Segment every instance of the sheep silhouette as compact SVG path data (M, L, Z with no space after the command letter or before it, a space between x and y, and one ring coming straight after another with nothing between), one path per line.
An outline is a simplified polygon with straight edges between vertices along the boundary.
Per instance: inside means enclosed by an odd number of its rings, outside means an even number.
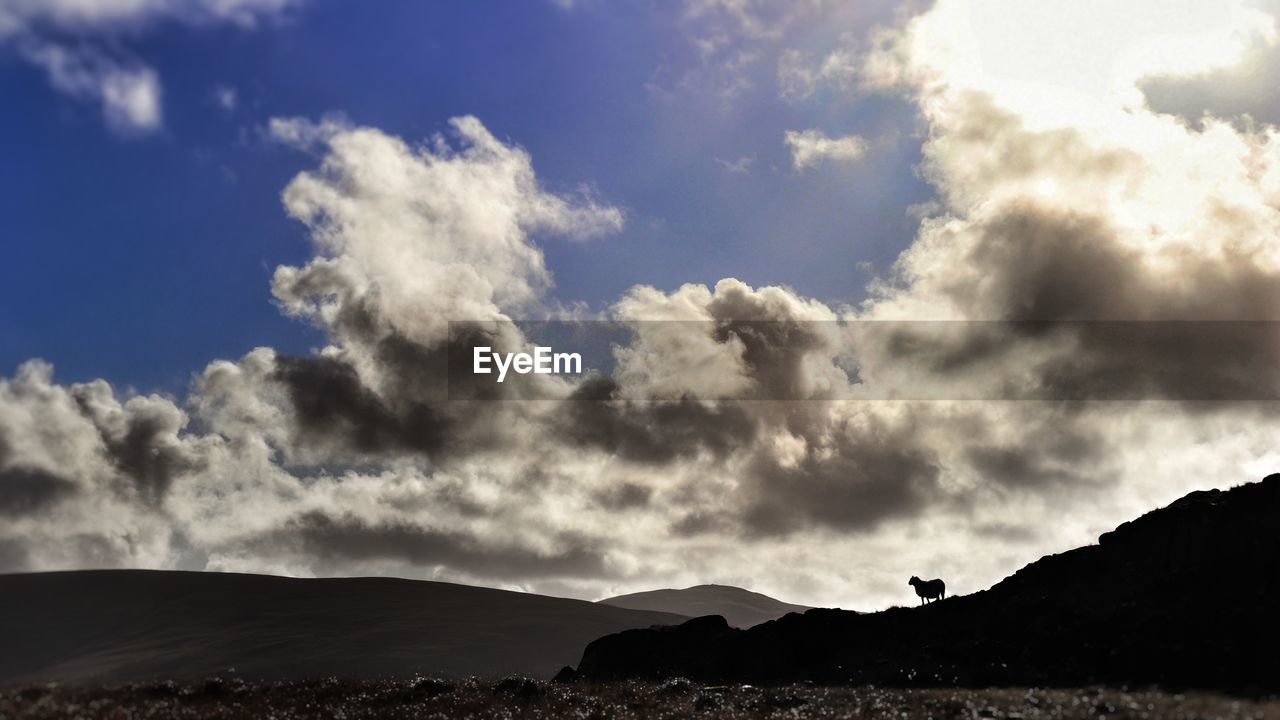
M945 583L940 579L934 579L925 581L916 576L912 576L908 584L914 587L916 593L919 597L922 605L932 600L945 598Z

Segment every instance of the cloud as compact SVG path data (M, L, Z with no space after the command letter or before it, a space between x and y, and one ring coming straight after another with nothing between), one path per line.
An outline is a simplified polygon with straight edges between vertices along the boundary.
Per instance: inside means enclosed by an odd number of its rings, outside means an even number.
M741 157L736 160L732 161L725 160L718 157L713 158L713 160L731 174L749 174L752 166L757 159L754 155Z
M841 11L837 4L818 0L803 0L799 2L780 2L773 0L684 0L669 7L674 13L674 26L692 52L692 62L660 66L646 86L661 97L711 98L727 106L770 81L768 74L776 65L776 59L797 34L803 35Z
M216 361L199 376L186 402L200 429L188 429L189 413L168 397L120 394L103 381L59 386L47 365L32 362L0 386L0 472L4 512L19 517L2 536L23 568L129 565L264 568L306 573L385 556L388 563L425 563L436 555L455 572L518 573L532 562L541 574L583 572L600 564L581 543L557 555L557 536L525 533L527 542L480 527L526 507L507 509L448 473L475 478L473 462L501 466L485 454L523 446L534 404L450 401L446 368L460 344L478 338L495 347L525 348L524 338L503 313L536 305L551 282L540 251L528 237L535 231L576 239L614 230L622 224L622 213L587 196L563 198L541 190L526 152L497 140L473 117L454 121L456 143L439 136L418 147L368 128L294 123L307 143L323 143L325 158L318 171L300 174L284 192L285 207L311 230L318 255L304 267L280 267L272 285L282 308L325 329L332 343L314 356L288 357L263 347L234 362ZM503 386L513 396L564 397L569 391L561 380ZM432 521L384 511L391 492L405 507L452 509L460 514ZM502 322L451 327L446 319L460 316ZM323 543L328 536L357 549L343 555ZM331 473L358 467L340 483L323 480ZM254 543L267 536L279 539L278 549ZM262 546L262 552L246 559L244 548Z
M832 138L817 130L811 129L802 131L785 131L784 140L791 152L794 169L800 170L816 166L824 162L855 162L864 156L868 148L867 142L856 134Z
M239 104L239 96L237 90L233 87L226 85L217 85L212 89L211 96L215 104L222 110L227 113L233 113Z
M670 293L639 287L620 303L638 322L633 342L619 349L620 371L605 397L624 428L592 417L617 454L617 438L654 437L651 418L698 401L720 413L743 406L724 401L795 383L828 391L822 403L756 402L747 407L744 439L691 434L679 453L645 455L648 462L695 468L716 488L715 468L733 477L728 494L711 499L695 492L671 525L681 537L766 536L783 546L820 528L871 533L903 563L910 550L887 539L903 526L943 543L958 542L971 568L976 548L1016 536L1045 549L1084 542L1108 521L1074 522L1052 509L1065 503L1109 515L1123 504L1137 511L1194 487L1227 483L1265 462L1276 437L1264 420L1276 390L1277 218L1274 129L1241 129L1210 120L1197 129L1144 109L1138 89L1144 77L1227 66L1267 30L1257 14L1242 4L1205 18L1197 7L1180 14L1161 4L1142 5L1120 19L1063 5L1047 23L1017 8L1003 20L966 2L943 2L875 36L861 71L863 86L897 86L916 100L929 127L923 170L942 200L889 275L875 282L869 301L840 315L850 321L850 343L760 344L750 363L745 338L709 308L721 291L692 285ZM892 397L892 388L934 384L927 402L838 403L826 398ZM1077 53L1081 32L1109 50L1104 58ZM956 387L987 399L1020 397L1020 402L952 402ZM1036 34L1067 26L1079 29L1069 46ZM739 328L750 328L751 303L733 303ZM786 290L742 287L736 298ZM800 347L803 360L773 349Z
M263 18L272 16L298 4L296 0L11 0L0 6L0 36L50 29L70 33L93 33L133 29L166 20L197 24L206 23L229 23L251 27Z
M74 490L74 484L48 471L38 468L17 466L0 471L0 515L17 516L30 514L55 503Z
M455 399L464 386L449 383L448 368L465 364L458 355L477 343L500 349L521 349L526 342L507 314L536 310L552 283L540 249L530 241L530 232L549 232L572 240L614 231L622 226L622 212L586 196L566 198L544 192L537 182L528 153L495 139L477 119L466 117L452 121L454 142L441 135L418 147L370 128L352 127L344 121L272 120L269 132L285 141L326 151L321 168L295 177L282 195L287 211L310 229L318 255L303 267L281 266L275 273L272 290L284 311L316 324L332 341L318 358L284 358L264 350L243 360L237 371L221 365L207 373L208 392L228 395L227 406L249 405L253 414L279 418L272 441L281 444L289 457L315 462L396 452L425 454L456 453L471 443L487 444L497 426L486 421L503 406L484 402L471 408ZM531 375L528 382L511 382L497 388L511 397L558 397L569 392L560 381ZM450 324L450 319L468 319L472 325ZM262 406L262 397L272 397L271 407Z
M133 396L121 402L102 381L64 387L53 383L50 366L35 361L24 364L12 380L0 380L0 496L7 518L0 539L11 548L16 570L61 567L163 566L169 559L168 523L162 510L164 494L178 477L199 468L198 459L219 443L216 438L185 434L186 415L169 400L159 396Z
M821 4L820 2L782 3L758 2L751 0L687 0L684 5L684 16L690 21L700 21L712 23L724 23L731 29L748 37L759 38L776 36L800 15Z
M920 317L925 311L940 319L1058 322L1053 332L1015 344L1023 350L997 362L986 356L991 381L1013 379L1066 394L1103 392L1116 399L1125 389L1170 398L1270 398L1273 392L1274 325L1280 262L1271 241L1280 220L1266 168L1274 162L1272 131L1242 132L1215 121L1196 131L1170 117L1134 107L1131 91L1147 72L1179 72L1187 60L1154 55L1142 32L1159 32L1159 27L1126 27L1133 56L1120 47L1102 79L1071 66L1073 90L1048 96L1032 93L1020 82L1025 70L1011 62L977 74L962 51L981 52L946 25L967 7L962 2L943 2L913 21L901 42L910 49L896 75L910 80L933 130L924 147L925 171L947 200L947 210L925 223L917 240L898 261L895 277L867 307L866 318ZM1202 29L1211 45L1200 50L1205 67L1227 62L1214 43L1258 31L1256 16L1242 9L1217 18ZM1165 8L1143 7L1132 20L1186 24L1186 17L1164 18ZM1116 28L1099 28L1064 8L1066 16L1049 21L1107 34ZM885 367L923 358L918 343L905 355L890 350ZM931 358L938 368L956 367L961 356L939 357ZM1073 321L1136 321L1131 327Z
M871 531L887 520L917 516L937 504L943 495L939 486L942 469L934 450L912 438L910 416L894 418L892 413L876 412L854 406L814 409L802 407L779 429L802 441L794 451L758 452L749 467L752 481L746 491L751 500L744 522L753 536L812 531L816 526L842 531Z
M454 148L440 135L427 146L416 148L368 127L343 130L330 122L292 136L312 141L322 136L329 152L319 172L301 174L285 189L284 202L289 213L309 227L323 256L304 268L281 268L275 276L275 292L288 311L309 317L328 328L342 331L335 307L323 297L340 292L346 301L374 291L388 322L412 341L443 338L444 318L496 319L503 310L524 309L542 298L551 281L540 249L529 241L529 232L546 231L575 240L617 231L623 224L623 212L586 196L569 200L540 190L527 152L496 140L475 117L462 117L451 122L461 147ZM273 132L280 135L283 124L272 122Z
M566 410L559 422L561 441L574 446L600 451L625 460L659 466L669 464L681 458L695 458L705 453L723 459L753 439L757 430L750 412L733 403L712 407L691 397L645 403L630 402L622 397L618 385L607 379L592 378L586 381L568 398Z
M1268 42L1270 23L1244 4L1213 8L1140 2L1121 15L1086 4L1019 6L944 0L892 32L868 60L867 72L912 94L929 126L923 171L945 201L856 315L860 320L963 320L974 332L950 334L924 324L887 325L883 337L865 336L858 355L861 378L875 382L896 374L918 385L949 376L996 391L1046 389L1049 397L1107 397L1108 404L984 406L965 422L969 438L958 464L941 452L954 482L972 472L997 484L1000 498L1032 488L1042 496L1167 497L1180 482L1158 471L1161 452L1185 464L1227 475L1275 437L1260 423L1275 389L1276 289L1280 270L1273 240L1280 221L1273 178L1275 131L1269 128L1239 129L1210 118L1198 129L1144 107L1138 89L1145 77L1175 75L1231 65L1254 42ZM1069 422L1046 435L1032 419L1043 412ZM1050 442L1054 436L1082 438L1083 458ZM1143 407L1115 401L1140 396L1175 402ZM1160 429L1143 438L1130 432L1138 417ZM1228 439L1228 426L1241 434L1240 444Z
M91 49L73 50L59 45L25 42L19 53L29 62L44 69L52 87L75 98L97 101L101 104L104 119L110 129L122 135L141 135L157 130L162 124L161 89L156 73L146 66L121 64Z
M474 575L519 580L548 576L563 578L585 577L595 579L609 576L605 558L592 548L575 545L574 538L566 538L564 546L546 554L518 544L487 546L466 535L434 530L403 522L372 525L348 513L334 517L318 512L309 512L289 519L279 529L245 540L242 548L233 548L231 552L256 552L256 546L268 545L283 555L296 557L303 563L333 563L338 566L390 559L421 567L441 566Z
M434 453L443 447L450 421L442 412L426 403L415 403L399 413L362 384L353 367L333 358L303 358L277 357L274 379L286 388L299 431L298 444L319 443L339 443L347 453L374 454L398 450Z
M863 56L854 49L852 37L846 34L840 39L846 46L832 50L818 62L813 61L800 51L793 49L784 50L779 56L777 73L779 85L783 98L795 102L809 99L822 88L837 91L846 91L854 87L863 69Z
M297 117L284 118L278 117L271 117L262 132L267 139L299 150L312 151L326 149L329 140L340 134L353 130L353 123L342 113L330 113L317 122L307 118Z
M1273 27L1271 32L1262 31L1237 62L1186 73L1153 74L1141 80L1139 87L1149 106L1155 111L1178 114L1190 123L1198 123L1206 117L1228 119L1244 124L1259 122L1275 125L1280 119L1275 112L1277 82L1280 78L1280 49L1276 45ZM1273 17L1273 23L1280 18L1280 8L1273 1L1256 5Z
M52 87L74 99L99 103L108 128L124 137L135 137L155 132L163 126L162 89L158 71L120 49L120 38L138 34L168 21L198 26L226 23L252 28L265 18L274 17L301 2L294 0L55 0L40 1L12 0L0 4L0 52L8 45L19 57L44 71ZM231 96L221 93L218 100L226 108L226 98Z

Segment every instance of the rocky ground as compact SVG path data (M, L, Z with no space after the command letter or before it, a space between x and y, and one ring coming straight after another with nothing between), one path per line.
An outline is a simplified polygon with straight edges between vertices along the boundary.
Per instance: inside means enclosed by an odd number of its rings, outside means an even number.
M0 719L21 718L277 718L465 718L707 718L855 718L909 720L917 718L1038 718L1141 719L1280 718L1280 699L1238 698L1218 695L1108 689L899 689L873 688L702 686L678 679L661 683L553 684L519 678L496 681L452 681L436 680L348 682L334 680L276 683L248 683L237 680L212 679L192 684L160 683L89 689L46 687L0 690Z

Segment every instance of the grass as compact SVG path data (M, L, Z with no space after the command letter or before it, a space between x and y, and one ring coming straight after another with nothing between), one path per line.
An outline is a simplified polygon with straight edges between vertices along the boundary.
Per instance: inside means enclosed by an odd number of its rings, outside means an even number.
M407 718L546 719L673 718L855 718L908 720L930 718L996 718L1033 720L1039 718L1140 719L1280 718L1280 699L1243 699L1210 694L1106 689L907 689L794 686L767 688L747 686L704 686L681 680L660 683L554 684L519 678L489 681L422 678L406 681L342 681L335 679L294 682L259 683L214 678L190 684L167 682L98 688L34 687L0 690L0 718L107 718L114 720L157 718L340 718L347 720L388 717Z

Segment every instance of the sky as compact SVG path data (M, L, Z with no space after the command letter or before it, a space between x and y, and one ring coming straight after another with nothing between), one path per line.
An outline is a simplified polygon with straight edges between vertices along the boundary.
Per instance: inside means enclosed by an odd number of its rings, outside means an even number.
M450 117L474 114L497 136L526 149L536 160L540 182L566 193L585 188L626 210L630 222L606 243L563 243L551 238L542 246L556 272L557 298L600 307L638 282L672 289L687 281L711 283L728 274L757 284L784 283L837 303L860 299L868 275L859 262L888 266L914 230L905 209L932 196L912 168L918 152L911 105L891 97L844 109L780 97L775 63L764 57L732 75L718 68L728 50L704 61L695 42L720 28L703 28L674 7L636 3L561 8L551 3L383 3L375 12L348 2L242 2L248 20L202 17L185 3L140 3L155 8L92 26L9 10L34 28L7 42L0 73L8 102L2 116L5 232L23 253L3 269L0 365L8 372L33 355L53 362L66 380L105 378L116 384L178 393L210 357L234 356L260 344L304 352L322 339L273 309L268 281L277 264L302 261L310 252L304 229L281 213L279 193L293 175L315 164L315 158L272 142L264 133L271 118L335 115L417 142L447 130ZM18 48L34 42L107 56L124 67L145 67L156 76L157 119L141 127L106 122L102 101L53 88L47 71ZM783 133L817 127L837 136L860 132L878 135L868 176L839 163L795 171ZM892 17L888 4L857 11L868 22ZM796 41L817 42L831 31L805 30ZM76 287L72 293L41 292L51 286Z
M1276 5L1264 2L1037 0L836 3L729 0L348 3L326 0L0 0L0 240L0 571L125 567L431 578L585 598L706 582L737 584L794 602L867 609L912 601L906 578L943 576L956 592L979 591L1043 554L1086 544L1116 524L1194 489L1232 486L1274 471L1280 271L1280 150ZM483 390L492 401L450 398L451 331L508 351L529 347L527 320L607 321L628 328L607 375L542 378Z

